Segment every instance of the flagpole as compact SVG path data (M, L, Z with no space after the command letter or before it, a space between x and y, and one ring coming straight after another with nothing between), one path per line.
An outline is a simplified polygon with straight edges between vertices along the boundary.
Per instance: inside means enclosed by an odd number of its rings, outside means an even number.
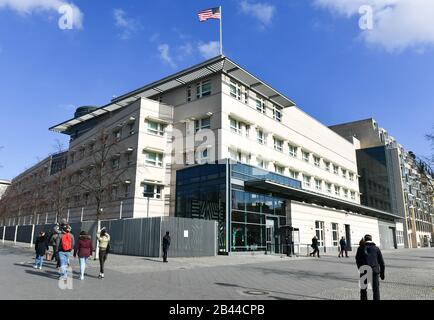
M223 37L222 20L223 17L222 12L222 6L220 6L220 54L223 55Z

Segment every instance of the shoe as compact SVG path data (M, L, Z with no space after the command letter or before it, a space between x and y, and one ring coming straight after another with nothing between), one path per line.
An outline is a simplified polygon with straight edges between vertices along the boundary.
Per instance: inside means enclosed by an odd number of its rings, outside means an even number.
M84 280L84 276L80 276L80 280Z
M39 270L42 270L42 267L40 265Z
M102 280L104 277L104 273L102 273L101 276Z
M32 267L35 269L39 268L35 265Z

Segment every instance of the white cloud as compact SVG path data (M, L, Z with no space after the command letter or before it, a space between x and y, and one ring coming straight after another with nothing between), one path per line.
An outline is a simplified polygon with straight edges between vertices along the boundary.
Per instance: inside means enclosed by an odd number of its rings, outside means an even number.
M205 59L209 59L216 56L220 54L220 43L217 41L210 41L212 42L204 43L199 43L198 45L198 49L200 53Z
M59 8L66 5L70 6L72 10L73 16L72 24L73 28L82 29L83 25L83 14L80 10L76 5L65 0L0 0L0 9L8 8L17 12L24 15L32 14L33 12L42 11L54 11L59 13Z
M115 26L119 28L122 32L118 36L123 40L125 40L130 39L133 34L140 28L140 24L134 19L129 17L127 13L124 10L120 9L114 9L113 12L113 16L115 20Z
M324 8L328 9L335 13L343 15L349 18L355 16L359 16L359 8L364 5L368 5L372 7L374 16L374 22L373 29L361 31L361 38L368 44L378 45L390 52L400 52L409 48L414 48L419 52L423 52L425 47L434 46L434 0L313 0L315 5Z
M167 44L162 44L158 46L159 55L161 60L167 64L174 68L176 68L176 65L173 58L170 53L170 46Z
M256 3L245 0L240 2L240 8L242 12L248 15L252 16L260 21L263 27L267 26L271 24L274 16L275 10L275 6L267 3Z

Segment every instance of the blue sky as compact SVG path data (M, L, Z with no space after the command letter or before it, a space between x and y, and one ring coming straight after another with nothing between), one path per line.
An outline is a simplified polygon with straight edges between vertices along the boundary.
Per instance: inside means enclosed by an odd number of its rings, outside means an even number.
M382 14L371 31L362 31L359 26L358 0L309 0L273 1L261 0L193 1L81 0L73 0L76 19L72 30L61 30L58 25L60 14L55 9L66 0L27 0L27 8L17 0L0 0L0 146L4 147L0 152L0 178L11 178L55 150L55 140L59 139L67 146L67 137L47 131L49 127L72 117L75 108L82 105L103 105L112 98L199 62L213 54L219 37L217 21L198 23L197 11L209 7L223 5L225 54L256 75L292 99L305 111L327 125L373 117L407 148L422 156L430 154L430 144L423 138L434 126L434 30L433 25L411 24L413 29L399 29L413 21L410 13L421 8L396 7L393 15L388 21ZM364 0L378 12L385 9L378 5L380 0Z

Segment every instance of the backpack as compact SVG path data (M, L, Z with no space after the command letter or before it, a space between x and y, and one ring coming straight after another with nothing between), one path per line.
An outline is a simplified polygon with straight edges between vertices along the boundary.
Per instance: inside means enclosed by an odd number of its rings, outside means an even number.
M73 250L72 249L72 237L70 233L66 233L62 236L61 241L61 247L62 251L66 251L65 252Z
M377 258L378 256L377 252L376 247L366 246L365 244L364 253L365 259L365 263L370 266L373 270L374 273L380 273L380 266L379 266Z

